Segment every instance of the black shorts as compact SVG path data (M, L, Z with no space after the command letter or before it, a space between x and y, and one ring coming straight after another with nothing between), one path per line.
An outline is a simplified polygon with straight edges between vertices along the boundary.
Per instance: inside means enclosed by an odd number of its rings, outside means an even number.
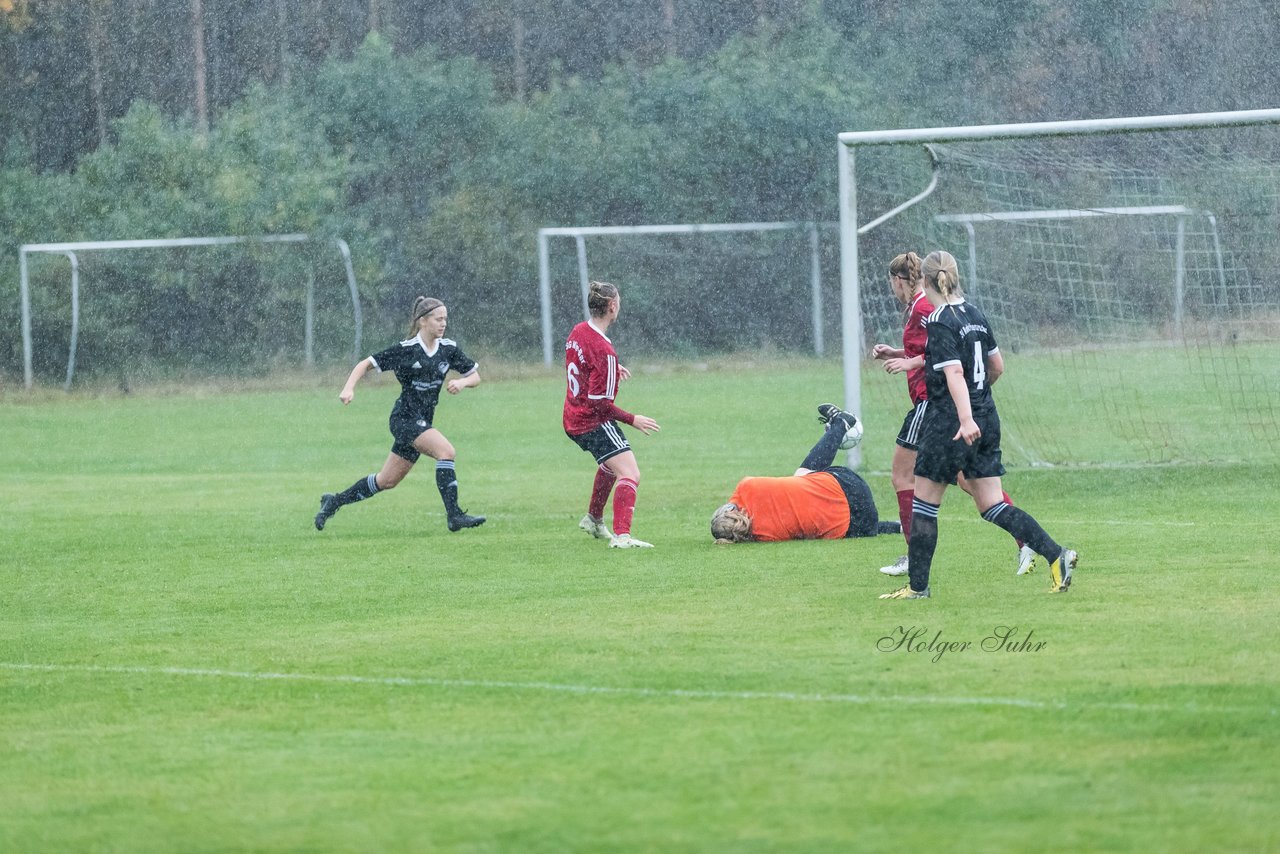
M942 484L956 483L956 475L962 471L967 479L1001 477L1006 471L1002 464L1000 444L1001 432L1000 419L995 411L974 416L982 435L973 445L967 445L963 440L953 439L960 426L956 412L935 405L928 409L922 426L914 474Z
M878 532L878 513L868 484L858 475L849 468L842 466L829 466L820 470L833 476L844 492L849 505L850 522L845 538L875 536Z
M389 428L394 440L391 451L411 463L416 463L421 454L415 447L414 442L420 435L433 427L431 419L412 415L405 415L400 413L397 406L392 413L389 419Z
M622 432L620 425L615 421L610 421L593 430L583 434L575 435L565 434L585 451L591 454L598 464L603 464L607 459L632 449Z
M920 432L928 407L928 401L924 400L917 403L907 415L896 440L896 444L908 450L914 451L918 449Z

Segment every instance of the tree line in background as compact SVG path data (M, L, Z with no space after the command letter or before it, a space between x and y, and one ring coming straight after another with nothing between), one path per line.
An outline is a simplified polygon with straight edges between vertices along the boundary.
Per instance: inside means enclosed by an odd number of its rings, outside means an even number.
M259 0L0 0L0 282L0 348L6 367L18 364L16 246L35 241L306 231L350 241L372 329L398 317L418 291L467 304L476 337L512 344L513 356L533 355L537 338L534 234L543 225L762 220L828 220L836 217L835 136L840 130L1255 108L1260 92L1276 91L1280 67L1269 60L1280 11L1262 0L1207 5L1199 0L968 0L961 9L938 0L911 3L798 0ZM183 252L176 261L132 260L101 268L97 312L86 312L82 364L118 362L129 354L196 353L196 360L253 362L279 338L258 269ZM45 265L38 339L65 343L66 287ZM47 370L66 362L52 346L39 356ZM750 303L724 283L713 299ZM296 285L281 285L279 300L296 300ZM226 352L229 335L244 343L239 356ZM141 314L128 306L162 305Z

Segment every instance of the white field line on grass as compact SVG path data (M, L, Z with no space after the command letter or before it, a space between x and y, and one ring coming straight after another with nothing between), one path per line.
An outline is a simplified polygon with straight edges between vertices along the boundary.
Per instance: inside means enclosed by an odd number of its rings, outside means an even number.
M1055 526L1101 526L1160 527L1207 527L1204 522L1184 521L1161 519L1132 519L1128 520L1112 519L1091 519L1085 520L1064 518L1054 516L1050 525ZM966 509L971 512L956 518L945 518L946 523L955 522L967 523L971 522L989 524L969 504Z
M878 704L901 705L988 706L1057 711L1069 709L1166 713L1185 712L1196 714L1262 713L1277 716L1276 707L1206 706L1195 703L1179 704L1040 700L1005 697L976 697L933 695L871 695L760 691L738 691L699 689L668 689L582 685L542 682L414 677L341 675L244 671L203 668L47 664L0 662L0 669L14 671L207 678L252 681L278 681L349 685L452 688L617 696L724 701L767 701L864 705Z

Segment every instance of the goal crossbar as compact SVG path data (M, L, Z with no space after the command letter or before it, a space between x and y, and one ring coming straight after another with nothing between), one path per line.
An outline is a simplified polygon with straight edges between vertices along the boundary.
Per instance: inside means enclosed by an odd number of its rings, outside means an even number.
M315 242L316 238L304 233L249 236L216 236L22 244L19 248L21 321L23 345L24 386L30 390L34 382L28 254L65 254L71 263L71 329L67 372L64 387L69 389L73 380L79 329L79 261L77 252L88 251L220 246L251 243L274 244L278 243L289 244ZM342 257L352 304L354 326L353 353L360 357L362 318L358 291L349 246L344 239L334 238L334 242ZM305 358L308 365L313 364L314 304L314 275L307 280L305 319Z
M1136 206L1014 211L949 214L941 214L934 217L936 222L951 223L1008 222L1086 218L1108 216L1200 215L1213 216L1207 212L1200 211L1181 205L1157 205L1153 206Z
M877 145L916 142L931 143L1108 133L1119 132L1238 126L1273 123L1280 120L1280 109L1271 108L1253 110L1043 122L953 127L844 132L837 135L841 145Z

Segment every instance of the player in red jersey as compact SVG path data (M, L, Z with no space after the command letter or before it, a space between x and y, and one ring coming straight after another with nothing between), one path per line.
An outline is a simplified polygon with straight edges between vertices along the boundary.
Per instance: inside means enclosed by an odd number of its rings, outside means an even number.
M920 429L928 407L924 365L924 355L927 338L926 323L934 308L925 296L919 256L913 252L897 255L889 264L889 283L894 296L906 306L902 349L879 343L873 347L871 354L874 359L883 361L887 373L906 373L908 389L913 408L907 415L897 438L891 465L891 482L896 493L904 538L909 543L914 494L915 470ZM1017 574L1022 575L1034 569L1035 552L1019 540ZM888 575L906 575L909 569L908 556L904 555L892 564L881 568L881 572ZM961 474L958 484L969 493L969 488ZM1012 500L1006 492L1002 499L1012 506Z
M928 405L924 376L923 355L927 338L925 323L933 308L924 295L920 274L920 259L915 252L897 255L889 264L889 283L894 296L906 306L902 348L897 348L881 343L874 345L871 355L874 359L884 361L887 373L907 372L908 390L913 407L906 417L897 439L891 463L891 479L897 498L903 534L909 544L914 480L914 469L919 429ZM899 575L907 573L907 558L905 554L892 564L880 570L886 574Z
M606 332L617 319L620 307L618 287L609 283L592 281L588 297L588 308L592 318L576 325L568 337L565 348L567 386L563 414L563 424L566 434L585 451L592 454L598 465L587 513L580 522L580 527L596 538L608 538L613 548L650 548L652 544L633 538L630 532L640 474L636 458L618 423L623 421L647 434L660 430L658 423L648 416L630 413L617 407L615 401L619 382L630 377L629 371L619 363L616 351ZM611 490L614 494L612 531L603 523L603 511Z

